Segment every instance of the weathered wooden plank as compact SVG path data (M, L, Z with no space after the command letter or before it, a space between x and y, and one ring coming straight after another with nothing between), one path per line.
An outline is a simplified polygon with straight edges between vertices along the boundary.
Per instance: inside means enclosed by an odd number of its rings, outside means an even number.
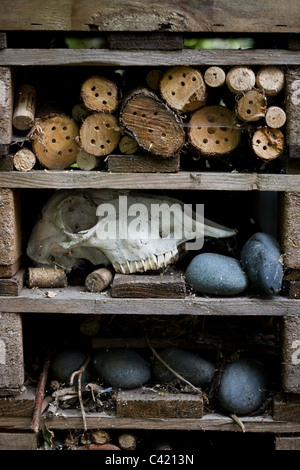
M273 413L272 413L274 420L278 421L295 422L300 422L300 394L298 399L289 398L284 396L275 396L273 399Z
M37 434L31 433L24 433L16 432L18 433L4 432L0 432L0 450L37 450L38 446L38 438Z
M283 321L282 346L282 383L284 391L291 393L300 393L300 316L284 318Z
M111 296L115 298L185 298L186 294L185 282L183 278L181 278L180 273L175 273L173 274L166 274L162 276L158 275L144 274L141 275L137 274L126 275L116 274L112 283L110 291Z
M46 289L30 289L24 288L21 294L16 297L0 297L0 312L20 312L24 315L28 312L43 314L44 313L81 314L125 314L148 315L216 315L220 316L239 315L258 316L286 316L299 314L300 301L277 296L263 297L243 297L221 298L187 297L183 299L116 299L100 293L90 293L79 287L70 286L63 289L51 289L55 297L47 298Z
M20 269L15 275L10 278L5 278L0 279L0 296L18 296L22 290L24 285L25 277L25 269Z
M35 391L32 387L27 387L26 389L13 396L7 397L0 397L0 416L13 417L32 417L34 408L35 398Z
M296 437L288 437L276 436L275 439L275 450L284 450L291 451L300 450L300 437L294 436Z
M168 159L161 159L154 156L146 155L108 155L107 161L108 171L114 173L158 173L156 172L165 173L172 173L180 171L180 157L178 156Z
M1 117L0 134L0 143L3 147L3 154L7 150L7 146L11 143L12 139L12 124L13 102L13 91L12 76L10 67L0 67L0 113ZM1 52L7 49L0 50Z
M170 0L166 2L152 1L146 4L141 0L102 0L100 6L97 0L82 1L58 0L48 0L47 4L43 5L37 0L33 0L30 4L24 0L16 0L12 9L10 0L2 0L0 8L0 30L43 30L88 31L94 30L105 31L151 31L214 32L299 32L299 5L297 1L289 0L285 2L265 0L263 4L257 0L246 4L241 0L233 2L226 2L222 0L214 0L213 8L210 0L201 0L201 8L197 0L188 1ZM22 13L16 15L16 11Z
M286 135L287 143L289 147L289 159L300 159L300 125L299 121L300 105L300 68L294 68L287 71L286 76L286 112L287 116L286 131Z
M300 192L284 192L280 198L280 218L281 222L280 227L280 240L282 249L284 254L283 261L284 266L288 269L300 269Z
M19 191L14 191L10 189L0 189L0 218L1 222L0 229L0 267L13 266L20 257L21 255L21 233L20 200L20 196ZM0 273L0 277L6 277L3 273L1 268ZM15 270L10 276L15 274Z
M175 173L113 173L97 171L52 171L35 170L28 172L0 172L0 187L5 188L70 189L79 187L84 189L93 188L136 189L142 190L149 189L165 190L170 189L210 190L247 191L255 190L262 191L276 191L299 192L300 182L300 175L242 173L190 172L182 171Z
M83 65L125 67L126 66L151 66L156 67L175 66L179 64L189 66L218 66L239 65L242 63L250 65L272 65L295 66L300 65L300 51L276 50L269 49L245 50L191 50L187 49L180 51L147 51L147 55L142 51L125 51L104 49L28 49L8 48L0 51L0 66L28 66L32 65L39 66L45 65L66 66L81 66Z
M183 49L183 34L173 34L161 32L144 33L136 33L116 32L110 34L108 40L110 49L133 50L179 50Z
M12 155L8 155L5 153L1 151L1 145L0 147L0 172L5 171L12 171L14 168L13 161L13 157Z
M16 389L23 385L24 379L23 352L23 342L22 319L20 313L0 313L0 388L9 389L9 388Z
M134 418L137 416L140 418L163 418L161 419L175 418L179 419L186 418L191 418L198 419L203 417L203 399L201 394L170 393L161 397L157 392L141 390L137 389L138 390L125 390L118 392L116 402L116 416L120 418Z

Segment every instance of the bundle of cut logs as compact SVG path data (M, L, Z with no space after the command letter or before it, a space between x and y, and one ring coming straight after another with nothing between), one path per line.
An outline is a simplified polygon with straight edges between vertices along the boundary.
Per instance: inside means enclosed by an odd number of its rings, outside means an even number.
M143 86L130 91L122 98L123 92L113 79L98 75L89 76L81 85L79 101L73 108L70 114L57 113L40 116L35 115L36 92L31 85L23 85L17 89L13 119L15 129L28 131L32 148L21 148L14 156L15 169L21 171L31 170L37 161L47 169L62 170L76 163L80 169L89 170L99 168L107 156L113 153L134 154L137 150L164 160L180 155L184 149L193 153L193 159L226 156L238 147L244 132L251 143L251 150L256 157L268 162L281 155L284 147L284 135L282 131L286 118L284 109L276 103L276 98L284 88L285 74L281 68L270 66L261 67L256 73L248 66L235 66L227 70L213 65L203 72L191 66L177 66L166 70L154 69L146 74ZM223 94L229 96L230 106L225 105Z

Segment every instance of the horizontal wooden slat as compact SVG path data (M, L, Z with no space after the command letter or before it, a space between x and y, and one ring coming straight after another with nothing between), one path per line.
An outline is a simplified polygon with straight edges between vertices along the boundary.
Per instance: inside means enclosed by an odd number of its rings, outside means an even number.
M41 313L84 314L124 314L147 315L214 315L227 316L231 315L266 316L286 316L299 314L300 300L293 300L277 296L264 298L260 297L242 297L220 298L188 297L184 299L136 299L124 298L118 299L97 293L89 293L83 288L70 286L62 289L51 289L55 296L48 298L46 294L46 289L31 289L24 288L22 293L17 297L0 297L0 312Z
M86 31L92 30L109 31L156 31L233 32L299 32L299 3L295 0L288 0L284 2L277 0L265 0L263 3L257 0L246 3L242 0L227 2L223 0L202 0L200 4L197 0L188 1L170 0L163 2L155 0L146 3L141 0L101 0L76 1L68 0L49 0L45 3L35 0L28 2L24 0L15 0L12 7L11 0L2 0L0 7L0 30L43 30Z
M185 49L181 51L140 51L127 51L102 49L27 49L8 48L0 51L0 66L28 66L33 65L40 66L51 65L60 66L75 65L112 66L118 67L135 66L153 66L157 67L182 65L191 66L206 66L217 65L222 66L247 64L250 65L300 65L300 51L276 50L269 49L247 50L193 50Z
M300 183L300 175L284 174L229 173L201 172L188 172L184 171L173 173L114 173L94 171L48 171L36 170L28 172L0 172L0 187L5 188L69 189L76 188L86 189L91 188L137 189L142 190L150 189L163 190L169 189L212 190L247 191L253 190L264 191L286 191L290 192L299 191Z

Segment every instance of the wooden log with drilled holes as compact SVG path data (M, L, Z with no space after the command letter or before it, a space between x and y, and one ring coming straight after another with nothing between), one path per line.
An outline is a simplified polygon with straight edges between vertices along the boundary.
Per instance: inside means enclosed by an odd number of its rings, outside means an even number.
M207 68L204 74L204 80L207 85L212 88L217 88L221 87L225 84L226 78L226 74L223 68L216 66L212 66L208 68Z
M255 154L260 158L267 161L270 161L280 156L283 150L284 146L284 136L282 132L278 129L272 129L266 126L262 126L257 129L254 133L252 137L252 148Z
M85 283L86 286L88 291L93 292L101 292L107 288L109 287L113 280L114 276L114 274L112 270L108 268L100 268L90 273L87 277Z
M140 89L132 91L124 100L120 112L120 122L127 133L135 138L141 148L150 153L165 158L169 158L179 154L185 142L185 134L181 120L177 114L155 94L151 91L147 89Z
M97 112L87 117L83 122L80 128L80 142L83 149L88 153L97 157L109 155L117 146L121 136L121 132L117 118L113 115L102 112Z
M284 110L280 107L276 106L271 106L266 110L265 119L266 123L269 128L277 129L282 127L285 125L286 121L286 114Z
M256 75L256 83L257 87L263 91L267 96L276 96L283 89L285 82L285 75L282 69L278 67L272 66L265 66L260 68Z
M255 85L255 73L250 67L236 66L231 68L228 72L226 76L226 83L228 88L232 93L239 94L244 93L252 89Z
M31 132L31 137L33 150L37 158L42 165L48 169L61 170L66 168L76 162L76 157L78 150L75 139L78 135L79 131L77 123L71 118L63 114L55 114L44 118L37 118Z
M29 130L33 126L35 117L36 101L36 92L35 88L31 85L24 84L18 87L16 94L13 116L12 121L14 127L19 130Z
M238 118L244 122L250 122L257 121L265 117L266 112L267 102L264 93L256 89L248 91L241 95L237 102L236 107L236 113Z
M81 98L85 106L88 110L102 112L111 113L115 112L118 106L119 98L119 91L116 83L109 79L105 77L99 76L93 76L84 81L81 87Z
M234 113L226 107L216 105L218 106L208 106L196 111L193 113L189 122L188 133L190 145L196 150L202 154L207 155L224 155L230 152L236 148L240 141L240 131L235 122L236 118Z
M195 68L184 66L178 66L167 70L164 74L160 82L160 91L162 97L170 107L178 112L182 112L182 113L194 111L205 105L207 98L207 92L206 85L201 72Z
M67 287L67 278L66 274L64 270L60 268L28 268L28 278L27 283L29 288L38 287L44 288Z
M15 153L13 157L13 162L14 168L18 171L23 171L23 172L32 170L34 167L36 163L36 157L35 155L30 149L26 148L22 148Z

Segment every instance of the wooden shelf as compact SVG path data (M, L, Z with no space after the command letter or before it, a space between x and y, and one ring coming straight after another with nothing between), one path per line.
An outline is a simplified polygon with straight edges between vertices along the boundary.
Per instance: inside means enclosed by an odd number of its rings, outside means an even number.
M253 190L264 191L299 191L300 183L300 175L284 174L231 173L203 172L193 172L181 171L177 173L111 173L103 171L84 171L79 170L53 171L34 170L29 172L0 172L0 188L7 188L66 189L80 188L85 189L91 188L96 189L110 188L115 189L135 189L144 190L148 189L161 190L187 190L214 190L247 191Z
M8 48L0 51L0 66L91 66L111 66L115 67L138 66L153 66L158 67L183 65L188 66L234 66L243 63L250 65L276 65L295 66L300 65L300 51L292 51L281 49L269 49L225 50L197 50L185 49L177 51L143 51L130 51L102 49L27 49Z
M260 297L249 297L209 298L188 296L184 299L122 298L112 298L108 295L87 292L84 287L68 287L61 289L24 288L19 296L8 297L4 296L0 297L0 311L18 313L41 313L84 314L108 314L163 315L202 315L225 316L239 316L243 315L252 316L286 316L299 314L300 308L300 300L288 299L280 296ZM46 294L48 290L55 293L54 297L48 298Z
M209 414L205 415L200 419L183 419L171 418L165 419L153 418L149 419L118 418L98 413L86 413L86 421L88 429L103 429L168 430L224 431L237 431L242 432L239 426L229 417L219 414ZM291 433L300 432L300 423L277 421L270 416L258 416L256 417L242 417L241 419L245 427L245 432L274 433ZM62 410L60 416L56 416L52 418L46 418L46 424L49 429L59 429L63 430L76 429L81 429L83 425L82 417L79 411L71 410ZM31 423L31 418L13 417L0 417L0 427L8 429L28 430Z

